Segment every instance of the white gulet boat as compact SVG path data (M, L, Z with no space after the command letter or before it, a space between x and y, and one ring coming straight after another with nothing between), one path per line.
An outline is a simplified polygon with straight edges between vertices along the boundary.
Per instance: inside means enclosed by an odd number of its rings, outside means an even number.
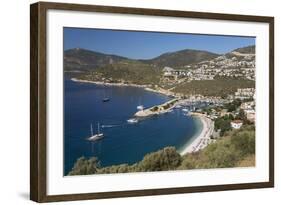
M87 137L87 140L92 141L96 141L101 139L105 136L104 135L103 133L100 133L100 129L99 124L98 122L98 133L94 135L93 132L92 123L91 126L91 135L88 139Z

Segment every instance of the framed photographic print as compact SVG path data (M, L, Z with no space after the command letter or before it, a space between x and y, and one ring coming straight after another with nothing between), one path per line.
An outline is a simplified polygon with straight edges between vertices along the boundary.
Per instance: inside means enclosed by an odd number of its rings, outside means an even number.
M31 199L38 202L43 202L184 193L271 187L274 186L274 19L270 17L133 8L39 2L31 5L30 31L31 91L30 185Z

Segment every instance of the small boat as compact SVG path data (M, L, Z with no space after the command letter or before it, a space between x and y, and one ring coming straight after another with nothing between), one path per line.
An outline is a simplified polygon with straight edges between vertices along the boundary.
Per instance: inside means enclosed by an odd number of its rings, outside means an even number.
M183 109L182 110L182 111L187 112L189 112L189 110L185 108Z
M94 135L93 132L92 123L91 126L91 136L87 138L87 140L92 141L96 141L101 139L105 136L104 135L103 133L100 133L99 124L98 122L98 133Z
M138 107L137 105L137 110L143 110L144 108L144 106L143 105L139 105Z
M128 119L127 122L131 124L138 123L138 120L135 118L130 118L132 119Z
M181 108L181 105L176 105L175 108L177 109Z
M104 99L101 101L106 102L110 101L110 98L102 98Z

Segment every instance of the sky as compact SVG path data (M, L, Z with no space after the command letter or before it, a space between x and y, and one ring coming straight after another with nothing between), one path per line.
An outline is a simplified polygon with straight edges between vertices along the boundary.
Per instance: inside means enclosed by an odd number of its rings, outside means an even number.
M77 28L64 28L64 50L75 48L82 48L108 54L113 54L134 59L148 59L156 57L164 53L187 49L203 50L221 54L231 51L237 48L255 44L255 37L226 36L214 35L187 34L169 33L151 32L129 31L111 30L99 29Z

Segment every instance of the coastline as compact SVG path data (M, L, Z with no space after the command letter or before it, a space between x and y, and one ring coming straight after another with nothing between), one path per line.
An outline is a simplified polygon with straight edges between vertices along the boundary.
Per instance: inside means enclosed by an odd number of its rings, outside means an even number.
M133 87L142 88L148 91L153 92L164 95L171 97L176 97L175 93L171 92L172 91L167 90L160 88L162 89L154 89L150 87L152 86L146 85L141 85L135 84L129 83L131 84L121 83L111 83L99 81L95 81L85 80L75 78L71 78L71 81L75 82L86 83L90 83L98 85L114 86L127 87Z
M75 82L86 83L90 83L100 85L115 86L127 86L136 87L145 88L148 86L146 85L131 84L119 83L109 83L100 81L96 81L84 80L75 78L71 78L71 81Z
M198 113L192 113L192 115L196 117L200 120L202 124L202 128L200 132L193 137L194 138L191 142L187 144L180 150L180 154L183 155L190 153L196 152L204 148L209 144L210 144L211 140L210 136L211 136L214 130L214 122L210 119L205 116L205 115Z

